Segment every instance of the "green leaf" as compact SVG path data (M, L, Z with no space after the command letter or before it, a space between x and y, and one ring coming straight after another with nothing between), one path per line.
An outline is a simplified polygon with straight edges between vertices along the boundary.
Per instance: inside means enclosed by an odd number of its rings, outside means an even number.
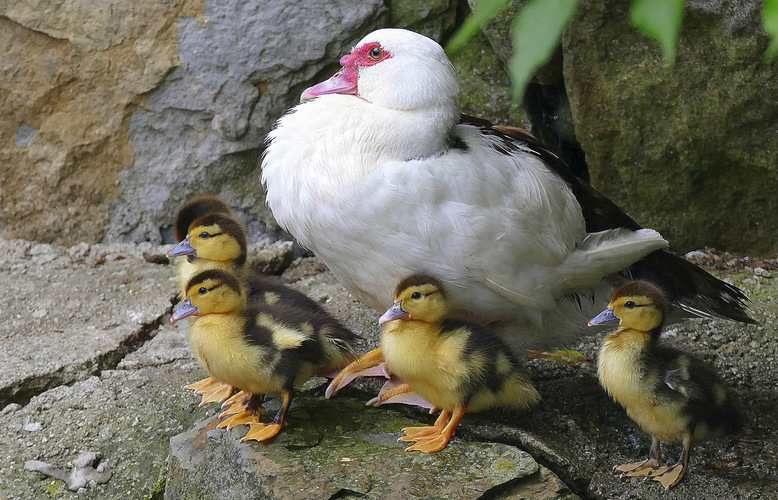
M511 0L479 0L475 8L466 19L462 26L453 37L447 45L446 50L449 55L453 54L460 50L470 39L478 33L480 29L496 16L503 7L508 4Z
M778 0L766 0L762 12L762 21L765 31L771 36L771 41L766 51L764 56L767 62L773 61L778 54Z
M530 0L523 8L514 21L511 30L513 42L513 54L508 66L512 82L514 102L520 102L529 83L536 70L549 61L562 36L563 31L575 13L578 0Z
M678 36L680 29L686 0L633 0L631 7L631 19L633 24L637 29L656 41L662 48L666 67L671 67L674 62Z

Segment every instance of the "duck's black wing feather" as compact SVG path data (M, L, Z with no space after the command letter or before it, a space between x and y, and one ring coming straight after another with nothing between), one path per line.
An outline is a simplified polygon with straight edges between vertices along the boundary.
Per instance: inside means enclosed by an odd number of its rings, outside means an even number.
M657 250L630 266L625 272L628 278L653 282L665 291L672 306L694 316L709 317L713 316L751 324L757 323L747 313L748 298L740 289L716 278L699 267L665 250ZM546 148L528 132L516 127L496 126L483 119L462 115L460 123L477 127L485 134L501 139L498 148L507 155L520 151L538 156L547 166L567 183L580 205L586 225L587 232L597 232L615 228L640 229L642 227L610 200L583 180L577 177L563 160Z

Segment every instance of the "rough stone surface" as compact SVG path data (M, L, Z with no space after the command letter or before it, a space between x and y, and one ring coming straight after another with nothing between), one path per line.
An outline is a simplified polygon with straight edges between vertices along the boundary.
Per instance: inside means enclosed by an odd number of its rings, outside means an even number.
M286 1L252 2L229 0L222 2L208 2L201 19L183 18L178 21L177 50L182 63L154 90L130 120L130 134L136 161L118 173L122 195L115 204L107 240L164 241L169 233L169 216L190 196L203 192L217 193L234 208L246 223L250 234L277 231L277 225L264 203L264 194L260 183L259 162L265 136L277 118L297 103L303 89L337 71L340 55L349 51L352 44L374 29L388 25L415 26L433 35L453 29L453 1L426 1L412 9L401 2L366 1L356 3L344 0L304 2L293 5Z
M72 244L82 241L96 242L102 239L111 217L107 202L119 196L117 173L135 160L129 136L129 119L146 94L160 83L172 68L180 63L176 48L177 19L183 16L195 17L202 11L204 2L197 0L106 2L96 0L47 2L45 6L34 0L1 0L0 5L0 100L4 115L0 128L1 235L40 241Z
M150 241L156 243L172 241L171 214L191 195L207 192L219 194L236 210L253 237L264 232L277 236L277 227L265 205L259 178L259 159L265 136L276 119L296 103L302 90L336 71L338 58L370 30L386 26L408 27L441 40L455 29L459 3L453 0L426 0L422 2L322 0L293 3L284 0L207 2L200 0L113 2L50 2L42 9L38 2L0 0L0 38L0 102L6 115L0 128L0 225L0 236L72 245L78 242Z
M761 1L689 2L683 21L674 69L665 70L659 46L631 27L626 3L617 1L582 1L564 40L564 74L573 113L576 134L585 151L594 185L642 224L660 231L678 252L706 246L767 255L778 251L778 167L775 160L778 149L778 62L767 64L761 60L768 42L760 25Z
M642 225L659 230L678 252L707 246L763 255L778 252L778 169L774 160L778 145L778 62L766 63L761 59L768 42L760 23L761 1L687 1L674 69L665 69L660 47L631 26L627 2L582 0L554 58L535 75L536 86L530 86L525 103L530 109L539 93L545 96L538 113L532 114L533 132L575 167L580 155L566 156L565 144L581 144L592 183ZM525 1L511 2L483 31L504 65L511 56L510 26ZM561 95L556 95L556 86L563 86ZM480 0L468 0L472 6Z
M6 294L4 319L0 324L0 338L4 344L0 354L0 404L25 401L45 389L75 382L115 364L137 344L147 340L159 318L172 308L170 288L175 285L171 268L146 262L141 252L153 249L150 245L106 248L100 245L65 248L53 245L0 240L0 287L14 292Z
M743 435L695 446L688 476L668 494L656 483L620 479L610 471L614 464L645 457L650 441L598 386L591 363L574 367L544 360L527 361L528 371L545 400L528 414L499 411L466 415L448 450L434 456L403 452L395 440L401 427L413 421L432 423L434 416L397 404L373 410L361 404L373 395L381 381L356 383L331 400L322 400L323 380L315 378L293 403L288 427L271 443L239 443L243 429L205 431L219 411L215 404L198 409L198 398L183 387L205 375L190 354L185 323L169 324L166 307L143 321L151 333L127 350L115 344L113 364L85 373L69 353L77 349L88 359L100 345L81 344L78 335L62 335L37 378L53 378L62 365L80 374L76 381L37 392L21 402L4 404L0 414L0 499L73 498L66 483L24 469L24 464L34 459L64 471L72 470L83 451L98 453L113 472L107 484L86 484L78 498L162 498L180 498L185 491L200 499L216 485L227 485L212 497L239 498L247 491L269 498L294 498L301 483L325 497L353 498L394 491L406 498L416 493L431 498L625 498L771 498L778 495L778 442L774 418L778 396L778 282L776 261L723 257L712 262L752 296L754 315L762 324L748 327L715 320L690 321L667 328L665 342L711 361L743 402L749 421ZM87 282L94 286L81 300L113 294L114 284L105 278L125 266L132 277L150 266L145 257L156 262L163 248L142 245L57 247L18 241L0 241L0 260L4 271L57 276L61 287L40 287L35 300L46 303ZM357 303L314 257L296 260L281 277L319 302L363 337L360 352L376 346L378 339L377 313ZM25 350L35 336L46 332L20 325L20 334L4 339L4 349ZM29 301L16 301L13 293L0 296L0 306L8 318L28 313ZM164 271L160 283L162 303L176 294L171 265L153 264ZM602 330L575 346L590 358L595 355ZM125 311L137 298L121 292L112 301L115 311ZM103 323L103 315L84 313L83 329ZM291 251L286 243L266 252L283 261ZM365 465L376 452L390 458L373 459L387 474L381 475ZM13 359L4 361L3 375L26 365ZM83 272L56 274L79 265L96 273L87 279ZM473 467L487 458L514 465ZM23 290L24 273L5 290ZM275 395L267 402L271 414L278 408L279 400ZM696 252L694 257L711 263L709 252ZM510 479L526 468L534 471L523 479ZM677 450L669 446L664 457L674 460ZM109 256L125 256L116 262Z
M542 480L541 468L530 455L512 446L492 443L474 443L458 440L451 444L444 453L430 455L403 452L408 443L397 443L401 429L418 423L393 411L365 407L360 401L347 397L328 400L318 397L323 394L323 385L294 401L286 428L270 443L243 443L238 440L246 433L245 425L230 431L213 430L213 421L203 421L193 429L171 440L170 474L166 494L168 500L188 497L255 498L257 494L262 498L353 498L366 495L372 498L477 498L491 491L512 493ZM277 411L278 400L274 399L268 406L269 413ZM559 497L568 492L561 482L557 482ZM213 481L214 476L230 479Z
M522 127L528 130L532 127L526 114L518 104L512 103L511 96L510 79L505 69L504 63L498 56L484 35L479 34L472 39L461 51L451 56L451 61L454 66L460 87L460 109L462 113L487 119L495 123Z

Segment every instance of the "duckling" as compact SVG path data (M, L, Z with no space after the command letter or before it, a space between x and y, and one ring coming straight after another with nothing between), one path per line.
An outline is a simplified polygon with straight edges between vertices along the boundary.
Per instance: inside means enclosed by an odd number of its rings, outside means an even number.
M175 236L177 243L185 239L190 227L191 223L202 216L213 213L222 213L227 215L231 215L231 207L218 197L211 195L199 195L186 202L178 211L174 224Z
M619 329L606 337L601 347L598 360L598 375L601 384L612 398L626 409L627 413L652 439L649 459L644 461L619 465L614 469L627 476L642 476L658 481L668 490L680 482L688 468L690 451L693 443L736 432L743 427L743 417L738 410L739 406L728 392L712 368L688 354L658 344L664 321L669 311L668 302L663 292L652 284L642 281L633 281L617 289L612 296L608 308L589 321L589 325L619 325ZM678 462L671 466L660 466L660 441L682 444L683 450Z
M233 231L237 235L231 241L237 241L238 247L243 240L243 251L245 255L245 233L239 223L231 217L231 208L223 201L214 195L200 195L186 202L178 211L174 225L176 239L179 243L166 253L168 257L181 256L187 256L177 264L176 272L179 278L180 290L180 296L183 297L185 286L189 278L197 272L209 267L218 267L221 260L229 258L228 254L234 248L235 242L225 245L230 250L211 251L217 258L215 263L206 258L196 259L196 249L190 246L191 238L187 234L201 228L203 230L197 233L197 238L202 238L207 233L203 226L225 221L225 226ZM209 377L185 386L189 389L202 396L200 406L213 402L226 403L236 388ZM232 265L232 262L221 264L225 267ZM212 217L204 218L216 214L220 214L216 219Z
M322 320L339 328L344 328L331 317L313 300L303 293L288 287L273 277L250 274L246 269L247 243L246 232L240 222L224 211L202 214L203 206L195 204L193 200L182 207L176 219L176 229L183 220L192 219L198 209L200 216L191 221L182 241L168 252L168 256L186 256L187 260L178 267L178 273L182 297L185 292L186 285L192 276L203 270L215 268L226 269L236 272L245 282L248 292L248 303L253 304L272 304L280 303L287 307L301 308L311 314L323 316ZM250 396L244 390L229 399L234 390L233 386L219 382L210 377L187 386L203 396L202 405L211 402L219 402L226 406L232 406L233 410L226 410L221 416L228 415ZM246 412L242 412L221 423L226 426L239 425L250 420ZM226 208L226 204L214 197L201 197L204 203L219 210L219 201Z
M167 256L186 256L186 260L181 262L177 270L181 289L185 287L191 277L203 270L213 268L232 269L239 270L245 265L247 253L247 241L245 231L240 223L228 214L217 212L213 212L202 216L192 221L184 238L177 245L167 252Z
M477 412L496 407L528 408L541 398L526 374L519 369L518 362L496 333L476 324L447 318L449 306L442 284L431 276L413 275L400 282L395 291L395 304L380 317L379 323L385 324L381 338L381 347L367 355L367 359L361 366L376 365L383 359L389 370L405 382L373 399L367 404L377 404L403 394L414 393L441 410L441 414L433 426L405 428L401 442L416 441L406 451L438 452L446 447L466 411Z
M209 269L192 277L186 287L185 299L170 318L175 321L191 316L190 341L198 361L217 380L242 388L251 394L245 409L252 414L251 428L243 440L266 440L276 435L285 424L287 411L292 402L294 386L299 385L315 374L323 374L344 366L355 358L354 335L319 308L313 310L281 303L248 303L246 285L235 273L221 269ZM272 424L261 424L258 414L264 393L281 392L282 405Z

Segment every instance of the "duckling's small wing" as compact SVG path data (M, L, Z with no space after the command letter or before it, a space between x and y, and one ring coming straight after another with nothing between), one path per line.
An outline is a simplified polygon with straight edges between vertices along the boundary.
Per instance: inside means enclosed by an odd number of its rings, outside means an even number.
M721 394L719 402L715 401L714 388L720 385L716 373L709 367L702 362L685 354L667 350L673 355L665 367L663 375L663 381L669 388L690 400L707 401L717 404L724 401L725 393Z

